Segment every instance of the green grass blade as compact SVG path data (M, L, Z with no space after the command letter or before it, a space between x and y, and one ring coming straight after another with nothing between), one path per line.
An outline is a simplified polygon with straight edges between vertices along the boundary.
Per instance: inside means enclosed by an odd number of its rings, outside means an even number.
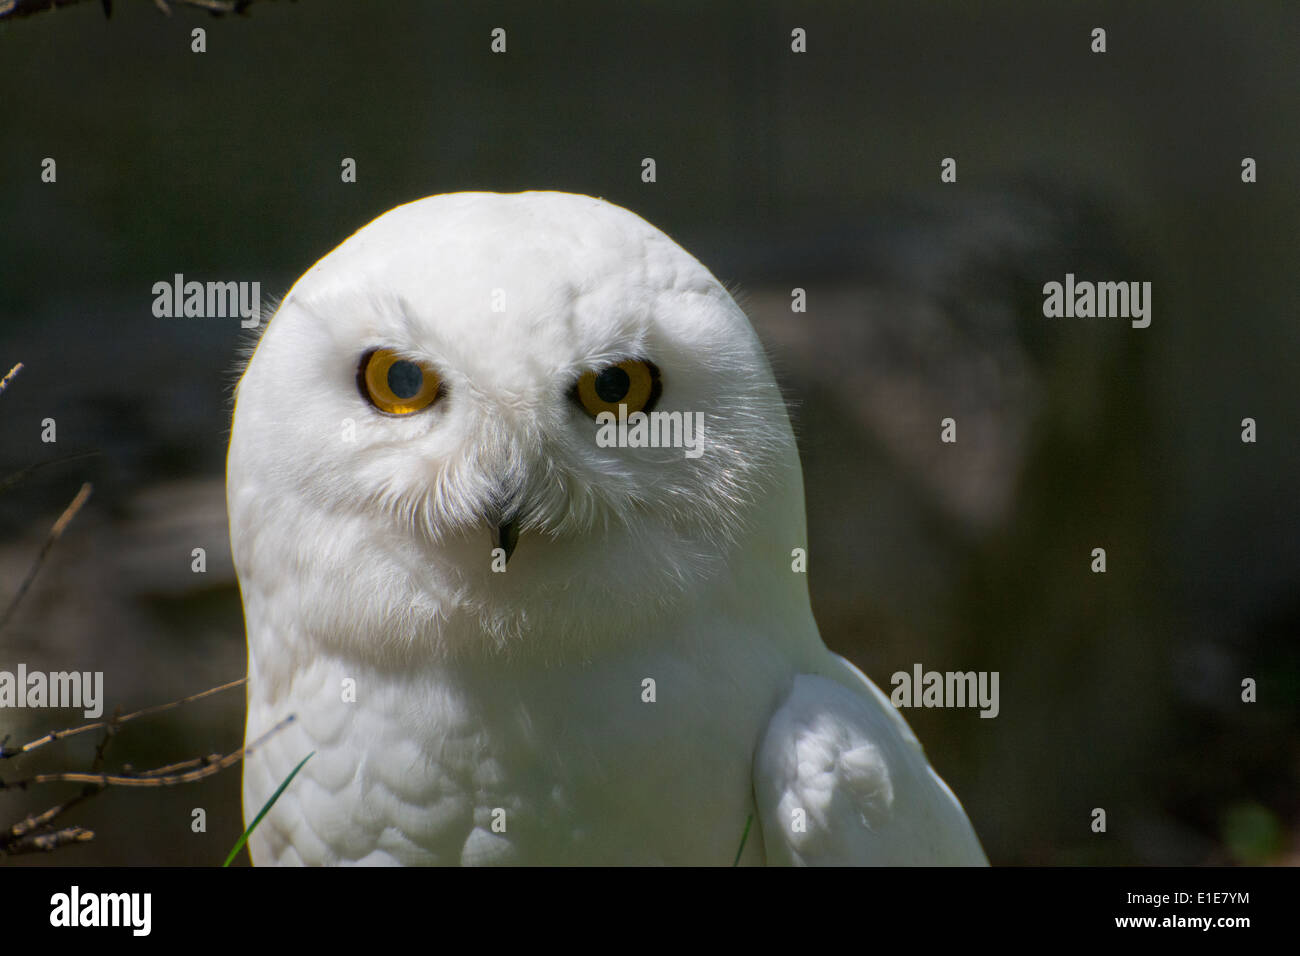
M733 863L733 867L737 867L740 861L746 841L749 833L753 818L753 814L748 815L742 838Z
M313 751L303 758L279 786L235 844L222 866L228 867L246 843L248 838L266 814L282 794L299 771L315 752Z

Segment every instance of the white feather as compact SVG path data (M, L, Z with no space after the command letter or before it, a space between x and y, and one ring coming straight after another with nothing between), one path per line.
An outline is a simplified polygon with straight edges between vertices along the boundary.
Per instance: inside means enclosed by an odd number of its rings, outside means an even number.
M316 751L249 841L255 863L731 863L758 794L763 819L746 843L744 861L845 859L775 831L770 801L820 800L824 830L817 846L835 842L847 804L901 836L865 847L854 863L908 859L905 843L920 821L960 806L926 808L947 789L921 786L929 769L897 714L875 715L869 687L831 693L799 676L835 670L809 609L805 575L790 570L791 549L807 546L800 465L788 419L763 351L743 313L709 271L659 231L631 213L597 199L557 193L468 193L434 197L393 209L350 238L306 273L286 296L258 344L238 387L227 474L232 544L244 602L249 644L248 739L254 740L291 712L299 719L245 760L244 809L250 819L300 759ZM647 358L661 369L663 390L656 410L705 413L707 447L697 460L676 449L598 448L594 423L569 397L580 373L628 358ZM427 410L401 418L379 414L360 394L355 380L361 355L386 347L438 370L447 391ZM526 506L517 548L504 574L492 571L489 516L502 487ZM788 764L790 747L826 764L814 780ZM923 863L943 855L923 841L910 859ZM886 782L894 791L888 814L876 812ZM641 699L645 679L655 681L656 702Z

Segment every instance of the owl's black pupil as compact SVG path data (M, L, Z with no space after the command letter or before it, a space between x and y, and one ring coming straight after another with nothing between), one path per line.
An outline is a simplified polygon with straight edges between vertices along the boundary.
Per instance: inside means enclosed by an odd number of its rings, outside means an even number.
M412 362L403 360L394 363L389 369L387 375L387 384L392 393L397 397L403 399L410 399L419 393L423 383L423 373L419 366Z
M614 403L626 397L630 386L630 379L628 373L621 368L615 366L603 370L595 378L595 392L600 399L608 403Z

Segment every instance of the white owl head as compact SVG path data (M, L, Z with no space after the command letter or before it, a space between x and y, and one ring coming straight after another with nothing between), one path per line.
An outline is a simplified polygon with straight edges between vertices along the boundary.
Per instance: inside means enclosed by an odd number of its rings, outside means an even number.
M399 664L414 654L453 655L533 649L548 657L593 642L633 639L685 604L722 599L740 575L807 599L803 576L790 573L790 549L805 546L802 483L788 418L764 354L744 314L710 272L661 232L626 210L587 196L538 192L515 194L466 193L436 196L399 207L373 221L312 267L293 287L268 325L239 384L228 462L228 498L233 546L252 641L272 641L308 654L321 647ZM702 454L689 458L680 447L600 447L594 411L621 403L655 412L705 416Z

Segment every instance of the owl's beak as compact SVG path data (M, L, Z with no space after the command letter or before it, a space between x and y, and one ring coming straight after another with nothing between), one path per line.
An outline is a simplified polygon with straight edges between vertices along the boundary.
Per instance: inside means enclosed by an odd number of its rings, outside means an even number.
M492 526L491 537L493 548L502 548L507 564L515 548L518 540L518 516L512 517Z

